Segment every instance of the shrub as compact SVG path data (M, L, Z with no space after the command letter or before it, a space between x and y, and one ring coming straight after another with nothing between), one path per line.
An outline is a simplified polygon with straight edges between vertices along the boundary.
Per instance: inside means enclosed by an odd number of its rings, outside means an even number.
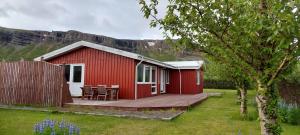
M293 125L300 125L300 108L292 108L289 112L287 116L288 123L292 124Z
M300 125L300 109L297 104L286 104L285 102L281 101L278 104L279 112L278 110L279 117L281 121L281 122L286 123L288 123L294 125Z
M230 81L222 80L211 80L205 79L204 82L204 88L215 89L234 89L236 88L234 82Z
M37 135L79 135L80 133L80 129L76 126L73 124L66 122L63 119L61 122L57 122L53 120L47 119L34 125L34 133Z

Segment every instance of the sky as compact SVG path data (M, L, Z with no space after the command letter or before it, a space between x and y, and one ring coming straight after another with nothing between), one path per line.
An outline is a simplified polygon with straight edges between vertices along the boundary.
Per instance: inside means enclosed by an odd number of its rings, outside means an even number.
M163 39L162 31L157 28L150 28L149 23L150 21L144 18L137 0L0 0L0 26L4 27L21 29L34 30L59 31L75 30L87 33L102 35L122 39ZM161 3L159 6L160 16L162 16L166 3Z

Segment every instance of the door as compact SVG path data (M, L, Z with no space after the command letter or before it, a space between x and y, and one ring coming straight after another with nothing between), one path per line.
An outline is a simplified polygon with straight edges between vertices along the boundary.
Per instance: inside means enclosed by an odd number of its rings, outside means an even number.
M71 65L66 65L65 70L65 76L67 81L68 81L70 93L71 93L71 96L80 96L82 95L82 91L80 87L83 87L84 85L84 64L69 64Z
M160 93L166 93L166 88L165 75L165 70L162 69L160 75L161 76L160 79Z

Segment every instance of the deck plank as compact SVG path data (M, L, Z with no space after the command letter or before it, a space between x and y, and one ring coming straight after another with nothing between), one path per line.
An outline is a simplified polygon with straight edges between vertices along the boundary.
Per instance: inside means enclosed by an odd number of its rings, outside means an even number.
M97 101L89 100L73 99L74 103L68 103L65 105L72 106L72 105L79 106L89 106L89 107L93 106L99 108L119 109L126 110L149 110L170 109L186 109L204 100L208 97L206 93L200 93L202 94L188 95L168 94L138 99L136 100L126 100L122 99L118 101Z

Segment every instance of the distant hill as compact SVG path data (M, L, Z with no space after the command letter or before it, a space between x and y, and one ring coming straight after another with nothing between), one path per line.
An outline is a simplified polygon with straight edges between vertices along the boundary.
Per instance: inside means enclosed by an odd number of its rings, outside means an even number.
M199 59L197 53L186 51L181 51L181 53L175 52L170 44L163 40L139 40L121 39L117 39L100 35L90 34L72 30L64 32L65 31L51 31L53 32L45 31L28 30L14 29L0 27L0 60L4 59L7 61L13 61L23 59L27 60L31 60L34 58L43 54L62 47L73 43L82 40L104 45L111 47L116 48L127 51L137 53L150 57L161 60L169 60L182 59L186 60L193 59Z

